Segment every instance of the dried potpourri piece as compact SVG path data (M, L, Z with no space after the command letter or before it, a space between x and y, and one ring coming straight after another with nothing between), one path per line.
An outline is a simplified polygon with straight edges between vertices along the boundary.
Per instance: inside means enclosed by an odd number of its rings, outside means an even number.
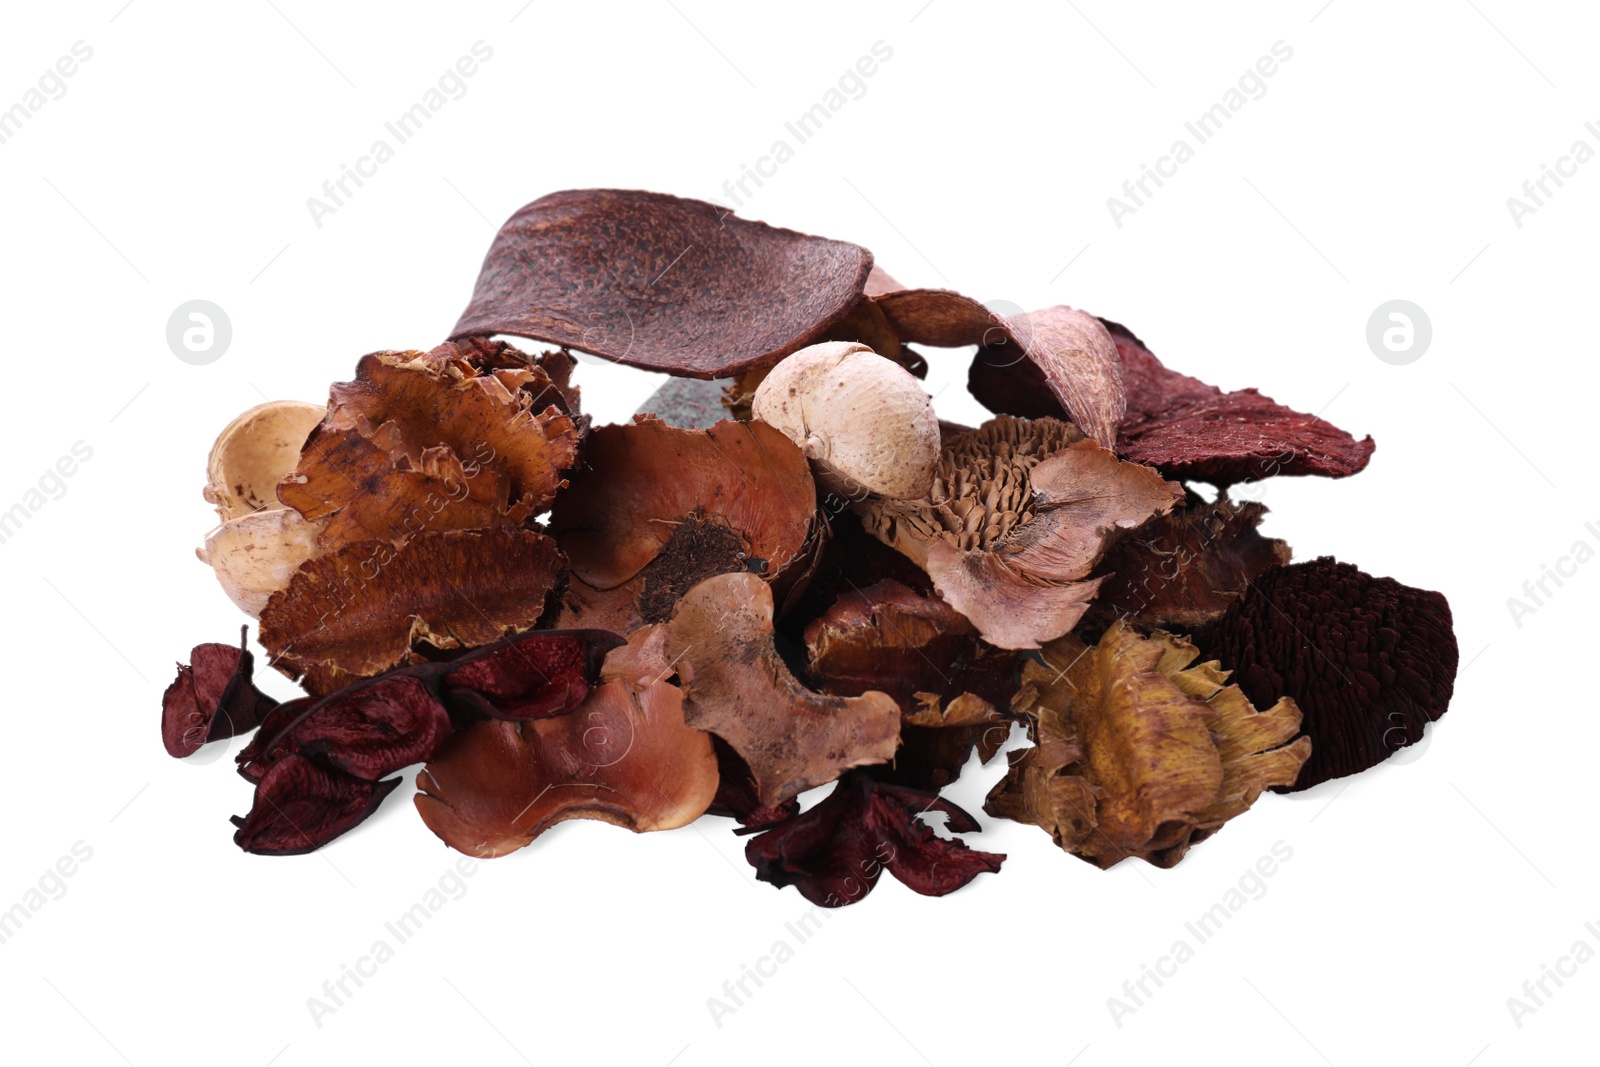
M665 621L682 594L704 577L736 570L754 572L783 590L808 567L822 535L815 521L816 493L805 454L780 432L762 423L720 422L706 430L681 430L649 416L636 416L634 423L597 428L585 443L582 465L572 473L572 485L557 498L549 528L569 556L573 576L559 624L603 627L627 634L642 623Z
M947 815L946 829L954 833L977 832L981 827L969 813L934 793L878 781L863 771L851 771L840 778L832 793L807 811L769 828L747 841L746 856L760 879L779 887L793 885L808 900L822 907L838 907L857 902L873 889L885 869L919 895L941 896L959 889L983 872L998 872L1005 855L972 850L961 840L940 838L918 815L938 811Z
M743 572L719 575L700 582L682 598L666 628L665 654L677 669L683 693L685 722L697 729L715 733L730 744L746 762L756 786L756 798L762 807L777 807L807 789L830 782L847 768L889 760L899 742L900 710L893 698L879 691L848 698L814 693L794 678L777 653L773 641L773 600L770 588L758 576Z
M360 359L355 380L332 386L327 415L306 441L295 470L278 484L278 498L310 520L327 520L319 540L325 551L370 538L399 544L422 532L520 525L549 506L575 456L584 423L576 417L576 392L568 384L573 358L565 352L530 358L504 345L473 339L430 350L373 353Z
M450 847L478 857L500 856L527 845L552 825L573 818L595 819L642 833L687 825L706 811L718 790L718 765L709 736L684 724L682 693L665 680L645 683L629 670L613 676L609 657L602 681L579 707L561 716L523 722L483 721L455 735L419 774L414 802L426 825Z
M1291 697L1304 711L1304 730L1313 742L1312 756L1292 788L1297 791L1377 765L1400 749L1422 739L1426 725L1447 712L1460 656L1448 601L1441 593L1409 587L1387 577L1376 578L1328 556L1310 562L1275 568L1262 574L1222 618L1195 636L1203 653L1234 669L1237 684L1256 703Z
M874 299L900 340L942 347L1004 346L1008 359L1035 367L1039 383L1087 434L1107 448L1114 447L1126 406L1117 349L1105 327L1092 315L1061 305L1016 315L1003 315L960 293L939 289L899 289L874 293ZM880 284L895 284L887 275L879 275Z
M976 631L965 618L940 599L921 596L897 581L887 580L842 595L805 629L809 679L823 692L851 697L876 688L891 695L902 711L901 745L891 765L873 768L873 776L933 791L954 780L975 746L986 763L1009 736L1009 720L995 709L1008 706L1018 687L1019 652L991 648L977 639Z
M1012 709L1030 718L1036 747L1014 754L1008 774L991 792L984 809L990 814L1040 826L1064 849L1104 868L1133 856L1160 867L1176 865L1189 848L1250 807L1265 788L1293 783L1314 744L1298 734L1302 716L1292 700L1283 699L1258 712L1213 661L1191 666L1199 653L1189 641L1159 631L1146 638L1119 620L1090 648L1071 635L1047 646L1039 661L1024 666L1024 687Z
M859 299L872 261L866 248L740 219L714 204L650 192L590 189L554 193L522 207L501 227L484 261L470 303L453 330L452 337L506 333L572 347L632 366L700 378L728 377L754 366L765 365L822 337L830 326L849 315Z
M712 733L712 741L719 768L719 784L715 797L705 813L735 819L742 827L737 833L750 833L783 821L799 813L800 807L798 798L792 798L777 806L763 806L757 795L757 784L745 760L726 742Z
M538 531L495 527L480 531L423 532L397 548L382 540L353 543L303 564L286 589L274 595L262 613L260 636L278 670L301 680L308 692L321 696L353 681L423 657L414 647L424 642L436 649L474 648L498 641L506 632L532 629L553 607L564 573L564 560L554 541Z
M1145 627L1196 627L1219 618L1256 577L1269 568L1289 563L1291 550L1284 540L1263 538L1257 531L1267 508L1257 501L1231 502L1224 494L1211 504L1193 496L1187 505L1153 519L1115 544L1100 565L1107 575L1078 632L1100 632L1114 619L1123 618Z
M1317 417L1295 412L1250 389L1228 392L1166 368L1132 332L1118 323L1102 320L1116 343L1128 405L1119 426L1119 452L1128 459L1153 466L1169 478L1198 480L1222 486L1280 475L1349 476L1365 467L1375 446L1370 436L1360 441ZM980 351L969 372L969 390L989 410L1027 417L1061 417L1064 411L1043 388L1043 375L1004 349Z
M371 814L400 782L398 777L375 783L333 770L293 753L269 767L257 788L257 800L248 816L234 818L236 844L246 852L271 855L295 855L313 851L354 827Z
M1028 649L1061 635L1077 624L1102 580L1088 577L1113 537L1182 502L1183 490L1146 467L1122 461L1069 424L1055 419L1021 420L1001 416L944 444L930 497L915 502L871 498L855 506L869 531L925 568L943 598L975 624L984 640L1001 648Z
M210 642L193 647L190 665L179 665L176 679L163 694L162 736L168 754L181 759L194 753L205 743L235 736L255 728L278 703L253 685L253 655L246 646L246 629L241 627L240 643L238 647Z

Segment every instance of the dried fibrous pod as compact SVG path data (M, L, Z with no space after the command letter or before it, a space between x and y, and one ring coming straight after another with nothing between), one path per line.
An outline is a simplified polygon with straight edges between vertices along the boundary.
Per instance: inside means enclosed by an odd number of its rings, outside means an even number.
M1311 758L1292 788L1296 791L1364 770L1422 739L1427 724L1447 712L1460 656L1449 605L1442 593L1405 586L1391 578L1377 578L1326 556L1310 562L1275 568L1262 574L1220 620L1195 635L1205 655L1232 669L1239 686L1257 704L1287 697L1298 703L1305 715L1304 730L1314 743Z
M327 520L307 520L292 508L278 507L244 515L220 525L208 533L203 548L197 550L197 557L212 567L225 593L233 603L250 616L258 618L272 595L286 588L301 565L321 553L320 538Z
M773 643L773 596L767 584L753 574L742 572L715 576L699 583L682 598L668 625L665 649L668 660L676 665L684 695L685 720L693 727L719 735L748 763L761 805L774 808L807 789L830 782L848 768L888 760L899 742L900 708L891 696L875 690L850 698L818 694L804 687L787 669Z
M232 819L237 829L233 840L243 851L267 855L299 855L316 850L365 820L400 783L400 777L374 782L337 771L298 755L290 755L272 765L257 785L256 801L248 815Z
M656 193L618 190L574 190L551 194L521 208L501 227L484 261L471 300L451 336L504 333L569 346L633 366L701 378L728 377L750 367L769 363L818 339L857 304L871 264L871 253L860 247L741 219L718 205Z
M984 809L990 814L1040 826L1064 849L1104 868L1133 856L1163 868L1176 864L1190 847L1251 806L1265 788L1293 783L1314 745L1299 733L1301 716L1293 701L1285 698L1258 712L1214 661L1192 665L1199 653L1189 641L1158 631L1146 638L1119 620L1090 649L1071 635L1053 643L1024 668L1024 685L1013 710L1028 717L1036 747L1015 754L1007 776L992 791Z
M225 523L253 513L283 507L276 497L276 485L295 465L308 435L326 415L325 407L298 401L271 401L256 406L239 415L219 434L208 457L205 499L215 505L220 521Z
M1263 538L1257 530L1267 509L1257 501L1232 502L1225 495L1210 504L1195 498L1186 506L1152 520L1116 543L1100 565L1108 574L1083 621L1083 627L1097 633L1116 618L1124 618L1146 627L1197 627L1219 618L1261 572L1290 562L1290 548L1284 540Z
M984 640L1002 648L1031 649L1070 630L1080 620L1101 579L1088 577L1113 536L1170 509L1183 500L1183 490L1146 467L1122 461L1069 424L1054 419L1020 420L1002 416L944 444L930 496L918 501L871 499L855 506L869 531L925 568L943 598L975 624Z
M549 528L569 557L574 579L567 592L560 624L607 628L626 633L643 622L664 621L682 594L705 577L734 570L750 570L783 590L809 565L822 533L814 523L816 492L804 454L777 430L763 423L720 422L706 430L681 430L654 418L639 415L634 423L600 427L585 442L583 460L552 510Z
M1005 855L972 850L958 838L942 838L917 817L931 811L946 815L946 829L953 833L975 832L981 827L968 812L930 792L882 782L861 771L844 774L832 793L809 810L766 829L746 843L746 856L760 879L780 887L792 885L810 902L828 908L856 903L872 890L885 869L919 895L942 896L961 888L981 873L998 872Z
M872 768L873 776L935 791L955 779L975 746L986 763L1008 739L1010 721L996 709L1007 706L1018 688L1017 669L1021 653L995 649L981 642L965 617L938 598L920 596L899 582L888 580L841 595L829 609L806 627L804 638L808 656L808 678L820 691L851 697L876 688L894 697L902 710L901 746L889 766Z
M525 846L551 826L570 818L595 819L639 832L671 829L688 824L706 811L718 789L718 770L710 736L684 724L682 695L676 686L659 680L637 690L619 676L603 681L577 709L559 717L523 722L483 721L455 735L418 775L415 803L426 825L450 847L478 857L500 856Z
M950 290L903 289L875 294L875 300L900 340L943 347L983 346L990 351L1003 350L1007 362L1028 364L1054 401L1094 439L1107 448L1116 446L1118 429L1127 407L1117 346L1103 324L1091 315L1062 305L1016 315L998 314L975 300Z
M769 373L754 394L752 417L775 427L804 451L822 488L852 501L871 494L897 498L919 498L928 494L940 448L939 426L927 393L909 372L857 342L831 341L807 347L784 359Z
M1128 407L1120 425L1120 451L1126 458L1153 466L1169 478L1198 480L1222 486L1280 475L1348 476L1366 467L1375 445L1370 437L1360 440L1315 416L1295 412L1250 389L1228 392L1166 368L1132 332L1118 323L1105 321L1120 356ZM969 375L969 389L989 410L1027 417L1061 417L1064 411L1043 388L1044 379L1033 367L1017 362L1007 349L979 352Z
M300 680L310 693L320 695L405 662L422 659L412 648L422 641L436 649L473 648L492 643L510 632L532 628L546 615L564 572L564 561L553 540L537 531L495 527L482 531L423 532L398 548L383 540L354 543L312 559L297 572L287 588L273 597L262 614L260 636L277 669Z
M180 758L190 756L207 742L233 737L255 728L278 703L253 685L253 655L246 646L245 630L242 626L239 646L207 643L193 647L189 665L179 665L177 677L163 694L162 738L169 755Z
M577 396L566 384L572 357L558 352L535 360L507 347L473 339L431 350L375 353L360 359L355 380L333 385L326 417L306 441L294 471L278 484L279 498L308 518L326 520L319 542L326 551L364 539L400 543L422 532L520 525L549 506L576 454L582 426L569 408Z

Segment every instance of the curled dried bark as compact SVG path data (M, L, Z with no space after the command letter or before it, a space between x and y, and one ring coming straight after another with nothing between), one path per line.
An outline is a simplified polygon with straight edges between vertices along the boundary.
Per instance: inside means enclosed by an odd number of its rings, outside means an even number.
M520 525L549 506L576 454L582 425L575 417L576 392L566 384L572 358L562 352L531 358L505 346L475 339L442 345L430 351L379 352L361 358L355 380L333 385L327 415L306 441L295 470L278 484L278 497L308 519L326 521L319 540L326 551L367 539L401 544L420 533Z
M943 347L984 346L994 360L997 349L1009 363L1027 363L1062 411L1107 449L1116 446L1118 429L1127 407L1117 346L1103 324L1091 315L1062 305L1016 315L999 315L977 301L950 290L904 289L875 295L876 302L901 340Z
M522 722L484 721L456 734L418 775L415 804L426 825L450 847L478 857L500 856L527 845L552 825L571 818L594 819L639 832L670 829L688 824L706 811L718 789L718 769L710 736L684 724L682 695L676 686L657 680L637 689L621 676L605 679L576 710L558 717Z
M1164 481L1151 469L1125 462L1082 435L1074 425L1050 419L1024 421L1002 416L944 445L931 494L922 501L867 500L856 507L869 531L925 568L943 598L975 624L984 640L1002 648L1029 649L1069 631L1082 616L1102 579L1088 577L1113 536L1173 507L1182 500L1181 486Z
M556 600L564 562L553 540L535 531L497 527L479 531L426 532L397 548L382 540L351 544L306 563L285 590L274 596L262 614L260 637L278 670L300 679L310 693L322 695L358 679L425 657L413 647L424 643L435 649L473 648L492 643L510 632L534 628Z
M1261 537L1257 529L1267 509L1258 501L1230 502L1225 495L1209 504L1199 500L1152 520L1114 544L1101 565L1108 574L1082 623L1086 629L1098 632L1118 617L1149 627L1197 627L1219 618L1258 576L1271 567L1288 564L1291 550L1285 541Z
M1376 578L1328 556L1305 563L1275 568L1261 575L1223 617L1195 636L1204 654L1233 669L1240 688L1257 704L1289 697L1305 712L1304 728L1314 747L1304 770L1292 784L1294 791L1364 770L1422 739L1426 726L1447 712L1460 656L1449 605L1442 593L1410 587L1389 578Z
M818 339L856 305L871 265L871 253L860 247L745 220L713 204L649 192L614 190L574 190L550 194L521 208L501 227L484 261L471 301L451 336L507 333L576 348L625 364L699 378L729 377L749 367L767 364Z
M684 695L685 720L694 728L715 733L729 743L748 764L761 806L777 807L805 790L834 780L846 768L889 760L899 741L900 710L894 699L879 691L848 698L818 694L805 688L786 668L773 645L773 599L769 587L752 573L717 575L698 584L681 600L667 628L665 650L668 660L676 665Z
M1176 864L1188 849L1253 804L1266 787L1292 784L1313 748L1310 738L1297 737L1302 716L1292 700L1282 699L1258 712L1214 661L1192 665L1199 653L1189 641L1160 632L1144 638L1124 622L1116 622L1091 649L1070 635L1046 647L1039 662L1024 667L1024 687L1013 710L1030 717L1035 747L1016 754L1007 775L990 794L985 810L990 814L1040 826L1064 849L1104 868L1133 856L1163 868Z
M998 871L1005 855L972 850L960 839L940 837L917 816L933 811L947 816L946 828L953 833L975 832L981 827L969 813L934 793L881 782L861 771L844 774L832 793L809 810L766 829L746 844L746 856L760 879L781 888L792 884L810 902L825 907L840 907L859 901L873 889L885 869L919 895L941 896L962 888L980 873Z

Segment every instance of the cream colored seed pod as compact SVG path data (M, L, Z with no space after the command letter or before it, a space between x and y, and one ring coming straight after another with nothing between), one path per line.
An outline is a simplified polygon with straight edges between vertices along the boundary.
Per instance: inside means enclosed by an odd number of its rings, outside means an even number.
M222 523L210 532L196 556L212 566L228 598L248 614L257 618L272 594L286 586L300 565L319 553L317 540L326 520L309 521L277 500L275 488L279 481L296 467L304 440L326 414L322 406L295 401L275 401L256 406L235 419L221 432L208 458L205 500L215 505Z
M900 365L855 342L826 342L806 347L779 362L757 389L752 406L753 417L778 429L803 449L822 488L857 499L868 493L899 499L917 499L928 495L940 450L940 432L930 399L918 380Z

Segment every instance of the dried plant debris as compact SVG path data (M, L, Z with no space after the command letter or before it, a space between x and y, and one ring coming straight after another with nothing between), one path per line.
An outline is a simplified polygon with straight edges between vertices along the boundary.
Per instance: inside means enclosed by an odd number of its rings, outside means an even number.
M254 657L247 647L246 628L242 626L239 646L208 643L193 648L190 665L179 665L177 677L163 694L162 735L165 748L172 756L180 758L191 755L208 742L233 737L254 729L279 702L257 689L252 682Z
M309 520L326 520L319 541L327 551L358 541L379 540L400 544L421 533L521 525L548 507L575 458L583 423L575 418L576 393L566 385L573 360L562 352L534 360L507 347L475 340L439 346L431 351L379 352L361 358L355 380L333 385L326 416L306 441L295 470L278 484L278 497Z
M1233 670L1238 685L1256 704L1291 697L1304 711L1304 729L1315 747L1303 772L1292 785L1296 791L1364 770L1422 739L1426 725L1446 713L1453 692L1459 656L1449 604L1441 593L1409 587L1389 578L1375 578L1354 567L1325 556L1310 562L1275 568L1263 574L1220 620L1195 635L1202 651Z
M554 541L538 531L493 527L483 530L421 533L398 548L379 540L350 544L304 564L285 591L275 595L262 614L261 639L278 670L298 679L317 696L353 681L425 657L417 646L424 644L434 649L472 648L492 643L506 633L533 628L554 607L565 563Z
M1251 389L1228 392L1166 368L1132 332L1119 324L1105 321L1120 358L1127 407L1119 422L1119 452L1128 459L1153 466L1170 478L1198 480L1222 486L1280 475L1348 476L1365 468L1375 445L1370 437L1359 440L1316 416L1296 412ZM1010 349L980 350L968 374L971 393L992 411L1027 417L1063 417L1066 411L1044 387L1046 378L1033 366L1017 360Z
M629 365L694 377L728 377L752 365L767 364L818 339L856 306L872 263L871 254L860 247L745 220L714 204L655 193L617 190L578 190L551 194L521 208L501 227L485 260L470 303L453 330L452 337L505 333L577 348Z
M941 596L974 623L985 640L1001 648L1030 649L1069 631L1081 618L1102 579L1089 577L1111 538L1182 502L1183 490L1146 467L1119 460L1115 454L1084 437L1075 425L1051 419L1020 420L1002 416L944 445L930 495L921 501L868 500L858 506L868 530L918 563L930 575Z
M280 400L250 409L223 429L208 457L204 495L220 519L200 552L235 605L255 618L271 664L305 691L281 704L254 687L247 645L199 644L163 696L162 742L174 757L255 729L234 759L256 794L233 839L252 854L306 853L354 828L419 764L415 808L438 839L470 856L503 856L567 819L593 819L644 832L726 817L760 878L829 908L863 900L886 870L919 894L951 893L1004 859L957 839L980 824L939 792L1026 734L985 803L989 814L1042 826L1065 849L1102 868L1133 855L1165 867L1260 797L1358 771L1415 742L1449 704L1458 654L1445 598L1324 559L1290 567L1290 546L1260 533L1265 507L1228 498L1227 486L1276 474L1346 476L1365 467L1374 446L1248 389L1229 393L1167 368L1128 329L1066 306L1000 312L952 290L908 288L875 265L866 248L747 221L711 204L648 192L577 189L526 205L496 235L453 338L429 350L375 351L319 405ZM574 380L582 353L671 375L629 423L592 428ZM998 416L975 429L942 419L916 346L971 348L968 391ZM493 336L504 332L560 347L526 353Z
M419 773L415 804L428 828L454 849L478 857L498 856L526 846L551 826L570 818L595 819L639 832L671 829L688 824L706 812L718 790L718 765L710 736L685 725L682 692L672 684L660 680L637 690L622 678L604 680L579 707L561 716L524 722L483 721L460 732Z
M667 629L665 654L676 667L684 695L685 719L691 726L717 734L745 759L756 785L756 797L763 807L777 807L805 790L834 780L847 768L889 760L899 742L900 708L889 695L874 691L847 698L816 693L804 687L783 663L773 644L773 600L770 588L754 574L744 572L711 577L695 586L681 600Z
M1053 643L1024 668L1024 686L1014 709L1029 718L1035 746L1016 755L1005 779L991 792L985 811L1042 827L1064 849L1104 868L1133 856L1160 867L1172 867L1195 844L1250 807L1266 787L1292 784L1314 745L1298 735L1302 716L1292 700L1282 699L1260 712L1212 661L1191 666L1199 653L1190 642L1158 631L1148 638L1119 621L1091 648L1071 636Z
M1271 567L1288 564L1291 550L1285 541L1262 537L1257 529L1268 509L1256 501L1232 502L1224 495L1210 503L1194 498L1185 506L1155 518L1114 545L1101 564L1107 576L1082 623L1083 629L1097 633L1119 617L1146 627L1196 628L1221 616L1259 575Z
M936 812L946 816L946 829L953 833L973 833L981 828L969 813L933 793L881 782L858 770L842 777L830 795L805 812L766 829L746 843L746 856L760 879L780 887L792 885L810 902L825 907L838 907L857 902L872 891L884 870L918 894L939 897L961 888L982 872L998 872L1005 855L972 850L959 839L939 837L919 816Z

